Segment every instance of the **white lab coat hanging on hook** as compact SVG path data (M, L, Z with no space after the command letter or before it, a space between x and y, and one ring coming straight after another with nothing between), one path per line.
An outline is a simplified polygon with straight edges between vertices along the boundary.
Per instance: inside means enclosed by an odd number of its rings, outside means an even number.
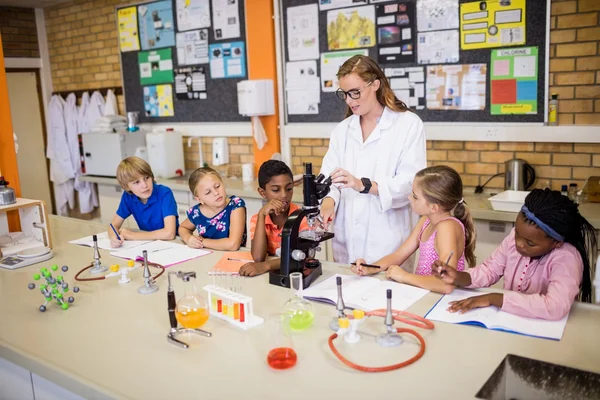
M358 179L365 177L377 182L379 195L362 194L350 188L340 189L332 184L329 195L335 202L334 232L335 236L332 243L334 260L340 263L353 262L363 257L368 263L372 263L393 252L408 238L416 221L411 209L408 198L412 191L412 182L416 173L426 167L426 146L424 126L420 118L410 111L402 112L395 112L386 107L377 125L365 142L363 139L359 116L354 115L341 122L331 134L329 148L324 158L321 173L328 177L337 167L344 169Z
M74 207L74 184L73 180L75 173L72 164L67 137L66 126L64 118L64 110L66 103L59 95L53 95L50 101L49 108L50 119L49 117L50 126L48 130L48 142L46 152L46 156L50 161L50 179L53 183L55 200L58 215L68 216L68 209Z
M78 111L78 127L79 133L89 133L91 128L88 123L87 116L87 112L90 106L90 96L88 92L84 92L81 97L80 105Z
M87 123L88 123L88 131L89 133L92 129L96 120L104 115L105 103L104 97L102 95L99 91L95 91L92 95L90 101L89 107L86 114Z
M117 99L112 89L108 89L107 91L106 100L104 111L104 116L114 116L118 115L118 108Z

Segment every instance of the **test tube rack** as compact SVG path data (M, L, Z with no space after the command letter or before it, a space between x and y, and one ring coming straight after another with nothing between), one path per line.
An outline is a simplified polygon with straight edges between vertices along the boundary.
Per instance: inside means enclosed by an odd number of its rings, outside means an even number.
M226 321L235 326L246 330L264 323L264 319L253 314L253 301L252 297L231 291L215 285L207 285L202 288L208 293L208 306L210 311L210 315Z

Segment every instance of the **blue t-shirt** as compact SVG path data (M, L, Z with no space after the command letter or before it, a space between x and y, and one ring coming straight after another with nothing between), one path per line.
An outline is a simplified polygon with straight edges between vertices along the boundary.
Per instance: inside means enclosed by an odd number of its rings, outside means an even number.
M132 215L140 229L144 231L153 231L164 228L164 218L172 215L176 217L176 229L178 226L178 212L177 205L172 190L166 186L154 183L152 193L145 204L141 202L139 198L132 193L126 192L123 193L119 207L116 212L121 218L125 219Z
M194 206L187 211L187 216L189 220L196 228L199 235L206 238L215 239L229 238L230 226L230 217L233 210L241 207L245 208L245 204L244 200L236 196L231 196L227 205L223 210L216 215L211 217L204 216L200 210L200 204ZM241 246L245 246L246 242L246 227L244 230Z

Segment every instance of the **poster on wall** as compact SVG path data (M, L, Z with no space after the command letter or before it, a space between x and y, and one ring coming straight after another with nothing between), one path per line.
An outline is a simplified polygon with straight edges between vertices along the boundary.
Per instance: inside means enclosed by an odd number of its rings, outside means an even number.
M446 0L442 2L438 0L419 0L416 5L417 23L417 28L419 32L440 30L459 29L459 0Z
M486 101L486 74L487 68L486 64L466 64L462 65L439 65L426 67L427 71L426 90L427 109L438 110L481 110L485 109Z
M137 21L137 12L136 7L130 7L126 8L118 9L118 27L120 48L121 52L138 51L140 48Z
M418 32L418 55L417 59L419 64L431 64L454 63L459 61L459 34L458 30L447 30L445 31L423 32Z
M206 82L206 72L205 67L187 67L183 68L175 68L175 88L176 98L180 100L200 100L207 99Z
M537 114L538 70L538 47L527 47L525 48L492 50L490 78L491 88L491 115L519 114Z
M506 1L481 1L460 4L460 11L461 49L465 50L522 45L526 43L526 20L525 16L526 6L526 0L514 0Z
M147 85L161 83L169 83L173 82L173 65L171 48L148 51L142 51L138 53L138 60L140 71L140 81L141 85Z
M240 37L239 5L239 0L213 0L213 22L214 36L215 40L230 39Z
M160 48L171 47L175 45L175 36L173 10L171 1L167 0L138 6L138 15L141 45L143 50L150 50Z
M389 81L390 86L397 98L405 103L409 107L416 110L424 109L426 104L425 91L425 74L424 67L409 67L405 68L385 68L384 72Z
M145 114L149 117L165 117L174 116L174 112L172 92L172 88L170 84L165 85L147 86L143 88L143 95Z
M209 0L176 0L177 26L179 31L185 31L202 28L207 28L211 26L210 15L210 5Z
M318 9L316 4L303 5L305 6L289 7L287 10L287 34L288 56L290 61L296 61L314 59L319 59L319 16Z
M241 78L246 76L245 46L243 41L238 41L238 42L211 44L209 47L210 69L210 74L213 79L220 78Z
M351 50L340 52L321 53L321 90L324 92L335 92L339 86L338 87L337 72L343 63L354 55L361 55L368 56L368 50Z
M331 9L347 7L351 6L366 5L368 0L318 0L319 8L321 10L327 10Z
M208 29L202 29L200 30L189 31L181 33L177 33L176 37L177 51L177 65L187 65L204 64L209 62L208 51Z
M288 114L292 115L309 114L318 114L320 99L319 78L317 74L317 64L316 60L292 62L286 63L286 101Z
M351 49L369 47L373 47L376 43L375 20L375 6L364 6L366 7L348 8L327 12L327 27L328 49L333 50Z
M376 13L378 53L378 59L379 63L413 63L415 59L415 15L413 3L392 3L394 4L376 5Z

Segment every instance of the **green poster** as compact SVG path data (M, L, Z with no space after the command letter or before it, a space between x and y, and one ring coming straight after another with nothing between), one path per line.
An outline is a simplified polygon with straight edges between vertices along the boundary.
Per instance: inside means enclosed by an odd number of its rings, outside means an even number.
M538 47L525 47L524 48L492 50L490 78L491 84L491 115L520 114L537 114L538 92Z
M165 83L172 83L174 79L173 74L173 65L171 48L167 48L149 51L142 51L138 53L138 59L140 71L140 79L141 85L147 85Z

